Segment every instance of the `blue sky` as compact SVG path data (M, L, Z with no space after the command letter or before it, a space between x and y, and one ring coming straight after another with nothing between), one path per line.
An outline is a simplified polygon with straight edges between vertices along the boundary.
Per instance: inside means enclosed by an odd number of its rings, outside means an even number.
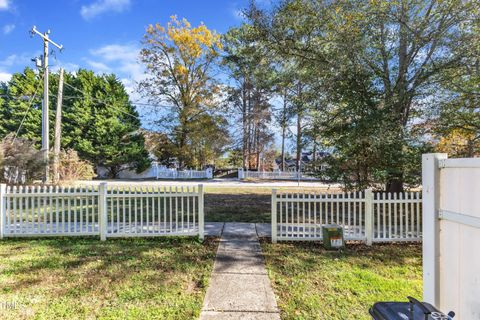
M180 18L187 18L194 26L204 22L209 28L224 34L230 27L242 24L241 11L249 4L248 0L82 0L0 0L0 81L8 81L13 73L22 71L26 66L35 67L31 59L44 53L42 41L38 36L32 38L29 32L34 24L41 33L51 29L50 38L65 47L62 53L57 51L50 58L51 72L57 72L59 67L63 67L68 71L75 71L82 67L99 73L114 73L124 83L132 101L143 100L135 91L135 83L141 80L144 74L142 65L138 63L138 54L142 37L148 24L159 23L164 25L170 20L170 16L175 14ZM143 125L148 128L151 112L148 107L137 106ZM256 0L263 6L269 5L272 0Z
M26 65L34 67L30 59L42 53L42 43L39 37L31 38L28 31L35 25L39 31L51 30L50 37L56 42L64 45L65 50L49 60L53 72L61 65L68 71L73 71L81 67L91 69L97 72L113 72L122 80L128 89L132 89L134 83L142 78L143 72L142 66L137 63L138 50L146 25L153 23L165 24L174 13L180 18L185 17L194 25L204 22L208 27L222 34L230 27L241 23L240 10L248 5L248 0L214 0L210 1L176 0L52 0L37 1L33 0L0 0L0 81L7 81L12 73L22 71Z

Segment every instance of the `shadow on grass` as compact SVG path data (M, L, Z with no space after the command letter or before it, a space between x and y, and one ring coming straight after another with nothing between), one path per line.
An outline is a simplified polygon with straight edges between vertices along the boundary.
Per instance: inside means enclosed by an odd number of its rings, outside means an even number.
M322 243L318 242L283 242L276 244L271 244L268 238L261 239L264 254L274 261L273 266L281 266L286 264L281 261L290 258L290 263L297 265L302 265L303 270L310 268L312 270L318 268L319 259L329 264L328 261L337 263L342 262L348 263L363 268L373 268L377 266L388 267L400 267L413 264L420 267L422 263L421 257L422 247L419 243L374 244L373 246L367 246L361 243L348 243L344 250L333 250L331 251L324 249Z
M171 238L135 239L116 239L102 242L95 238L63 238L30 240L32 239L14 239L2 240L0 247L3 263L2 273L10 278L7 291L22 291L46 281L60 284L52 288L66 294L74 289L82 292L102 288L108 291L108 283L119 285L137 277L143 277L145 281L154 282L159 284L166 283L175 275L184 274L192 276L197 287L202 288L205 281L203 267L213 264L217 239L207 239L204 244L193 238L172 237ZM39 275L48 275L53 277L48 279ZM67 284L64 279L70 279Z

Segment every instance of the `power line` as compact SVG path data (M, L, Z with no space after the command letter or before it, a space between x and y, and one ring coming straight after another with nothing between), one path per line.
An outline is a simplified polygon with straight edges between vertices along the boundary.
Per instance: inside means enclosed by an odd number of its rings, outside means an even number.
M111 102L107 102L103 100L92 97L91 95L87 93L82 90L75 87L66 82L64 82L65 85L81 93L85 96L87 96L92 100L96 101L107 106L109 106L125 114L135 118L139 118L139 116L137 115L131 114L112 105ZM74 98L72 97L64 97L67 98ZM76 97L79 98L81 97Z
M40 87L41 81L36 85L38 86L35 88L34 94L31 98L28 105L26 110L24 114L20 124L16 132L13 141L12 139L12 143L14 142L18 135L18 134L22 127L28 113L30 109L33 104L33 100L34 100L37 94L37 92ZM43 80L44 74L43 74L41 79L42 81Z
M70 99L80 99L85 98L85 96L89 97L91 100L104 105L109 106L118 111L124 114L132 117L137 119L141 116L132 114L120 109L112 104L111 102L96 98L92 97L91 95L80 89L66 82L64 82L65 85L78 92L84 95L82 96L64 96L63 98L67 100ZM247 113L246 117L257 115L268 115L269 111L273 112L283 111L280 109L271 108L263 111L251 111ZM163 105L143 102L133 101L128 102L133 105L148 106L166 108L169 106ZM56 97L55 95L51 94L52 97Z
M247 113L247 116L258 115L268 115L267 112L270 111L274 113L275 112L282 111L282 109L276 109L272 108L264 111L251 111ZM66 83L64 84L78 91L83 93L91 99L99 102L103 104L109 105L111 106L110 102L96 98L90 97L92 96L88 94L75 87ZM129 101L129 103L133 105L148 106L166 108L170 107L166 105L164 105L141 102ZM84 98L83 96L64 96L64 99L79 99ZM52 97L55 95L51 95Z

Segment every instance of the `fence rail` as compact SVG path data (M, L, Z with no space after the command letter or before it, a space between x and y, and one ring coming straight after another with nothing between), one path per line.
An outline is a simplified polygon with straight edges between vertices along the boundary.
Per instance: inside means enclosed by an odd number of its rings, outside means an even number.
M179 235L199 235L202 239L204 235L203 186L172 186L168 187L150 186L134 186L130 185L112 186L103 183L98 186L67 187L35 186L20 187L0 185L0 237L65 236L75 236L98 235L104 240L109 237L133 237Z
M409 241L421 241L421 192L391 193L374 193L370 190L352 193L302 193L280 192L273 190L272 195L272 241L293 240L322 240L322 226L330 224L337 224L343 226L345 239L364 241L369 245L373 242Z

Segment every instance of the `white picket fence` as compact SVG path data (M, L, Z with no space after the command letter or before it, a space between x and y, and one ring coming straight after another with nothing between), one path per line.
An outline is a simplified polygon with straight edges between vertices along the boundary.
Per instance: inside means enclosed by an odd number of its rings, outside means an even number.
M277 180L299 180L297 179L306 180L314 180L317 179L302 172L292 171L254 171L244 170L240 167L238 170L238 179L242 180L250 178L254 179Z
M109 186L106 182L96 186L58 187L46 186L26 186L22 187L0 185L0 237L75 236L99 235L102 241L110 237L133 237L187 235L192 236L198 235L203 240L204 234L203 186L147 186L121 185Z
M174 168L158 167L156 175L157 179L213 179L213 168L208 168L205 170L186 170L180 171Z
M422 228L421 223L421 192L389 193L374 193L370 190L354 193L303 193L281 192L274 189L272 193L272 242L287 240L322 240L322 226L330 224L336 224L343 227L345 240L354 240L365 241L369 246L374 242L411 241L420 241Z

